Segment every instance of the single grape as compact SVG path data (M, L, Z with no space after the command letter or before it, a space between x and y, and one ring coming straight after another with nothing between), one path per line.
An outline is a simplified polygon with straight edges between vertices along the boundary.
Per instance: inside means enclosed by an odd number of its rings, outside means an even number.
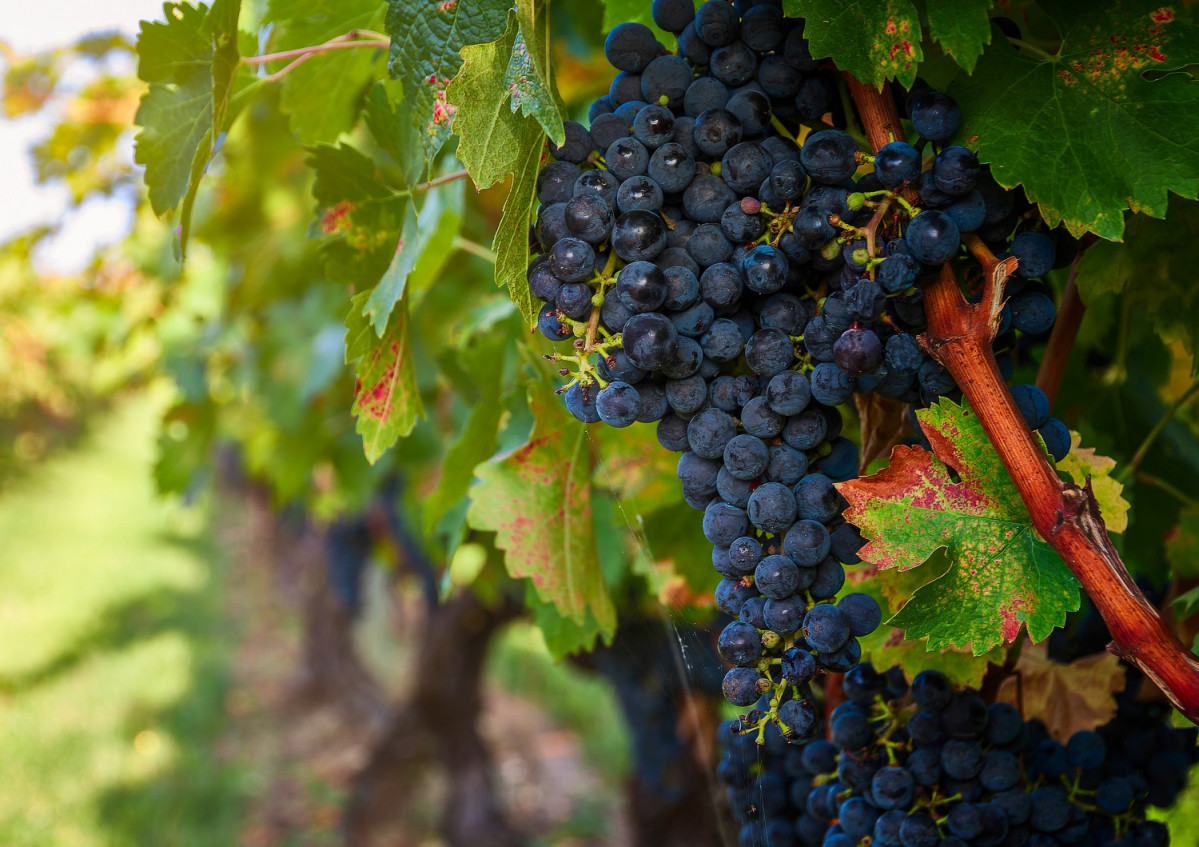
M635 387L627 383L618 381L610 383L598 392L596 399L596 410L604 424L615 427L626 427L635 422L640 406L640 395Z
M691 419L688 426L688 439L692 449L697 454L708 459L718 459L722 457L726 447L736 434L737 430L736 421L727 413L715 408L710 408L701 412Z
M758 699L759 695L757 688L759 681L763 679L757 671L751 668L734 667L726 674L722 686L722 690L725 697L729 702L736 706L744 707L752 705Z
M819 653L827 653L835 651L844 645L850 637L849 625L841 611L835 605L822 603L812 607L805 616L803 623L803 634L808 643Z
M789 488L778 483L767 482L757 488L750 496L747 511L750 522L756 527L766 532L775 533L785 532L796 518L796 497Z
M768 599L764 606L764 619L769 629L780 635L789 635L797 631L801 626L805 610L804 601L795 595L782 599Z
M794 562L788 557L779 555L772 555L764 557L756 567L754 574L755 585L762 595L770 599L780 600L791 596L796 590L800 581L799 571Z
M942 149L935 162L932 170L934 182L939 190L956 197L964 196L974 189L981 167L976 155L967 148L953 144Z
M700 38L711 47L718 47L731 43L740 33L740 21L737 11L724 0L708 0L696 11L694 23Z
M1055 244L1049 236L1038 232L1021 232L1013 239L1010 248L1011 254L1019 260L1015 274L1026 279L1032 279L1045 275L1054 265L1056 254Z
M852 177L857 167L856 159L857 145L851 136L839 130L832 129L817 131L809 136L802 147L800 160L804 168L813 180L830 185L836 185Z
M837 605L846 619L852 635L862 637L871 634L881 623L882 613L877 601L869 595L860 593L854 593L843 596L839 601Z
M755 374L766 377L772 377L783 372L791 365L794 359L794 345L788 336L782 331L773 329L762 329L753 334L745 346L746 363Z
M956 132L961 120L961 111L956 101L948 95L940 92L930 91L915 102L911 112L913 127L919 135L933 142L942 142L948 140Z
M903 141L893 141L883 146L875 155L874 168L880 182L885 188L894 189L906 183L914 183L919 179L921 167L920 155L916 148Z
M1071 437L1069 430L1064 423L1057 419L1051 417L1038 431L1055 463L1063 460L1070 451Z
M718 640L718 649L724 660L730 664L744 666L754 664L762 655L763 647L760 635L757 629L747 623L740 621L733 621L727 625L721 633Z
M745 511L719 501L714 501L708 505L704 515L703 526L704 536L714 545L727 548L738 538L744 535L748 528L748 524Z
M765 442L755 436L744 433L733 437L726 445L723 453L724 467L737 479L749 481L759 478L767 469L770 458L769 450Z
M629 359L636 367L649 371L657 370L672 360L678 349L678 335L672 322L663 315L652 312L631 317L624 326L623 335L623 347Z
M635 73L641 72L663 49L649 28L640 23L626 22L618 25L609 32L604 44L605 56L610 64L620 70Z
M871 783L871 794L875 806L882 810L899 809L907 810L913 798L916 786L911 774L903 767L895 765L882 768L875 773Z
M952 219L943 212L934 209L923 211L911 220L905 238L915 258L925 264L934 265L942 264L956 255L960 246L960 232Z

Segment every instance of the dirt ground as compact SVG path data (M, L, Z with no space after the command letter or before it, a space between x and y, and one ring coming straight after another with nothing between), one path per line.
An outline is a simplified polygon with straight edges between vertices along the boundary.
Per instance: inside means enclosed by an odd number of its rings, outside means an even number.
M248 797L241 847L341 845L340 822L350 780L367 759L376 735L369 722L351 719L337 703L314 701L306 695L301 668L305 570L320 566L321 545L287 538L264 503L249 495L221 509L218 532L231 566L226 577L229 621L241 631L227 704L230 725L217 753L244 764ZM515 829L530 836L530 843L594 847L629 843L627 821L621 810L620 788L605 779L583 758L579 735L551 722L535 702L488 685L481 729L493 752L502 796ZM422 781L425 796L407 805L412 811L406 846L442 844L435 831L441 774ZM407 633L420 624L418 605L384 601L383 619L364 623L403 646ZM402 696L402 647L397 648L390 673L380 679L392 699Z

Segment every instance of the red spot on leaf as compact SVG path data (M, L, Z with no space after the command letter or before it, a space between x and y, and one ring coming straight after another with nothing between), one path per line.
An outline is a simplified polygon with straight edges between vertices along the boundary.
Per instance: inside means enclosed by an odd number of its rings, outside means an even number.
M389 419L393 410L393 398L397 374L403 365L403 360L398 342L393 341L388 348L391 360L377 381L373 385L363 386L360 381L356 388L356 406L361 413L381 421ZM375 355L383 355L383 350Z
M1157 23L1167 23L1173 21L1175 16L1173 10L1169 7L1161 7L1150 13L1150 18Z
M346 199L325 210L321 217L320 224L322 234L331 235L346 231L351 227L350 213L356 206Z

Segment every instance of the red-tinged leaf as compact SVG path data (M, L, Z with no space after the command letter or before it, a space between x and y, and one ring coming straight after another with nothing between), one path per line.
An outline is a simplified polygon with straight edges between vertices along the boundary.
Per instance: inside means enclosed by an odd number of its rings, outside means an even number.
M505 564L513 579L529 578L541 600L555 605L561 615L583 625L591 615L606 638L611 636L616 624L615 609L608 592L598 554L592 511L591 456L585 427L569 416L547 380L537 380L529 388L529 405L535 422L529 441L517 450L475 468L478 481L472 488L467 521L475 529L497 533L496 545L505 551Z
M917 413L934 452L904 446L894 448L889 467L869 477L842 483L837 487L850 503L844 517L859 527L868 542L858 554L863 560L884 569L908 570L919 566L943 548L951 564L944 574L919 587L889 623L906 630L909 638L927 637L929 650L969 647L976 657L1003 643L1015 641L1024 627L1035 642L1042 640L1080 605L1077 581L1055 552L1036 535L1030 516L974 414L968 408L943 399L937 405Z
M362 314L363 302L371 293L366 291L353 296L350 314L347 319L347 363L357 360L355 395L352 411L357 418L356 431L362 436L365 455L372 465L400 438L410 433L419 418L424 417L424 409L416 381L416 371L409 341L407 305L401 301L382 339L376 336L367 317Z

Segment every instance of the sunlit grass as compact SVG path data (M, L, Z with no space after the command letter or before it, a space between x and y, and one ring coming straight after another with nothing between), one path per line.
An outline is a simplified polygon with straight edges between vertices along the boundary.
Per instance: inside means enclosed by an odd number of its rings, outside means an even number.
M0 843L10 847L53 845L235 845L240 794L235 767L220 760L213 748L223 723L226 657L231 643L221 620L217 559L206 538L203 512L185 513L155 497L150 472L160 400L145 394L122 404L76 448L59 455L0 495L0 781Z

